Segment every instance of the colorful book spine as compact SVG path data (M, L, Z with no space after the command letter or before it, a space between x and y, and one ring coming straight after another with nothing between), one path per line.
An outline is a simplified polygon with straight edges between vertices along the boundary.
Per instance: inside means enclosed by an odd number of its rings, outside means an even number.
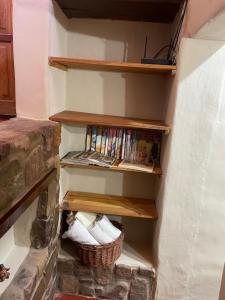
M96 146L96 152L99 152L100 154L101 151L102 137L103 130L100 126L97 131Z
M121 159L125 159L125 154L126 140L126 131L125 129L123 133L122 148Z
M161 143L161 136L160 134L153 136L153 145L152 145L150 158L151 162L155 163L153 164L158 164L160 161Z
M127 130L126 144L125 151L125 159L127 160L131 160L131 155L132 139L132 130Z
M113 132L113 128L109 128L109 136L107 150L107 156L111 156L112 150L112 146Z
M118 129L114 128L112 130L112 144L111 157L115 157L116 149L116 144L117 134L117 130Z
M131 154L131 161L135 161L136 148L137 144L136 146L137 142L137 132L138 131L134 130L132 135L132 139Z
M92 127L92 135L91 146L91 150L94 151L96 150L96 146L97 134L97 127Z
M108 129L107 128L103 128L102 138L101 143L101 154L103 154L104 156L106 147L106 142L108 131Z
M106 142L105 147L105 156L107 156L108 152L109 138L109 127L107 130Z
M122 146L123 130L124 129L118 129L117 131L117 135L116 150L116 159L120 159L121 158Z
M89 125L87 128L86 136L85 151L90 151L91 149L91 133L92 135L91 131L91 127Z

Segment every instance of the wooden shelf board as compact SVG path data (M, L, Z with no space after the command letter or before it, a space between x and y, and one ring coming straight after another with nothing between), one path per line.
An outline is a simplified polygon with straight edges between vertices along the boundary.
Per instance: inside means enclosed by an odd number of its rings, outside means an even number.
M72 111L62 111L48 118L53 121L71 124L90 125L102 126L109 127L115 127L139 129L148 129L164 131L165 133L169 133L170 127L164 124L163 122L159 121L150 120L133 118L114 116L109 115L97 114L88 113Z
M145 64L130 62L122 62L108 61L100 60L80 59L76 58L54 57L49 57L49 64L54 67L65 70L69 68L78 69L85 69L105 71L128 72L143 73L173 74L176 70L176 66L172 65Z
M147 199L124 197L115 196L100 194L82 192L68 191L65 196L63 201L62 208L63 210L80 211L100 213L104 214L113 215L134 217L154 219L157 219L157 213L155 204L153 200Z
M151 247L152 246L145 242L127 241L126 240L126 236L123 244L121 256L116 260L115 264L117 265L121 265L121 264L130 266L131 267L139 267L151 270L154 275L155 271L153 260L153 256ZM73 259L77 259L76 252L75 254L73 241L72 241L68 239L62 239L61 241L60 239L59 255L59 259L70 260L70 261Z
M126 240L126 236L125 234L125 239L123 243L122 251L121 255L114 264L118 265L123 264L127 265L131 267L139 267L151 270L154 274L155 272L154 263L151 244L145 241L132 241L128 241ZM62 239L60 240L59 249L59 259L68 260L76 260L77 258L76 252L74 250L74 246L73 242L69 239Z
M153 172L128 169L121 167L115 165L109 168L95 165L74 164L73 163L63 162L63 160L62 159L60 164L62 168L66 167L73 168L90 169L94 170L107 171L117 172L124 173L132 173L149 174L158 175L162 175L162 170L160 166L154 167Z

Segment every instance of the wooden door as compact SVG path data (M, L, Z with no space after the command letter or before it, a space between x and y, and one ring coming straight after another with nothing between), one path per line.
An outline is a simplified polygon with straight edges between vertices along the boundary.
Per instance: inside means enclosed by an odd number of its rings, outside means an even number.
M13 45L12 22L12 4L11 0L0 0L0 115L16 115L15 102L15 79L14 70L13 49Z

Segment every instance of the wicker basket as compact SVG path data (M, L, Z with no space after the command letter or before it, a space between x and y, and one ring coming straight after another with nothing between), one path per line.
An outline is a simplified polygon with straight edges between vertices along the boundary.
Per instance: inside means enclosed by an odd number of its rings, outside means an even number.
M114 242L96 246L78 243L79 242L74 242L76 248L77 254L82 264L87 265L92 267L107 266L112 265L121 254L122 249L122 245L124 237L124 230L122 226L122 225L115 221L112 221L113 225L117 227L117 228L121 230L121 234L118 239L114 241Z

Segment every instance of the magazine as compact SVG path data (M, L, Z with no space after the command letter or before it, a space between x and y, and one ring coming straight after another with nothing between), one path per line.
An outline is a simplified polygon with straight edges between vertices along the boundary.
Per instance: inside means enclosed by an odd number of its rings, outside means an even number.
M113 158L106 156L98 152L94 151L88 151L90 152L82 151L74 151L70 152L62 159L62 163L82 164L83 165L95 165L105 167L111 167L117 159Z

